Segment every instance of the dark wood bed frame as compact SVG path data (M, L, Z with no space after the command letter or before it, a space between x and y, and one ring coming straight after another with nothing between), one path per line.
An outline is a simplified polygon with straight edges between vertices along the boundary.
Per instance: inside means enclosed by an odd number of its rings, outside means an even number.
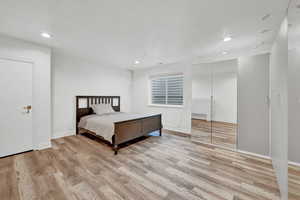
M115 128L114 129L115 133L112 139L112 146L116 156L118 152L120 144L131 141L140 137L145 136L154 131L159 131L160 137L162 133L161 131L162 127L161 118L161 114L157 115L152 115L152 116L123 121L121 122L117 122L114 124ZM90 105L101 104L111 104L112 108L117 112L120 112L120 96L76 96L76 134L87 133L102 139L104 139L100 136L96 135L96 133L78 127L78 124L81 118L87 115L93 114L94 113ZM85 100L86 104L87 104L85 108L80 108L80 101L81 99Z

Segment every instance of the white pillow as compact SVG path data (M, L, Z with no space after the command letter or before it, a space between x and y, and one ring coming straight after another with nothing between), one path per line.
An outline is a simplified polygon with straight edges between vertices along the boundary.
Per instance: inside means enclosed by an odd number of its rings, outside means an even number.
M114 113L115 112L111 105L112 104L105 104L106 106L107 113Z
M97 115L101 115L115 112L110 104L95 104L97 105L93 105L91 106L95 114L96 113Z

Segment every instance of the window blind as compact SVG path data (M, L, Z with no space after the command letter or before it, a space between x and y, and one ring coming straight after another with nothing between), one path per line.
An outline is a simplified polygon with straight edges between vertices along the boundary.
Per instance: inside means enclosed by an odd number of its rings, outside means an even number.
M183 105L183 75L170 75L168 76L161 76L153 77L151 80L151 98L152 104L167 105Z

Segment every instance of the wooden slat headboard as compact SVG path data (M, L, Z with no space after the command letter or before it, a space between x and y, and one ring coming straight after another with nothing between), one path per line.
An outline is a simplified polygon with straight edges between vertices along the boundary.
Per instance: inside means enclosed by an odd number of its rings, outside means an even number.
M120 112L120 96L76 96L76 128L81 118L82 117L88 115L93 114L93 110L92 110L91 106L97 104L111 104L112 108L117 112ZM79 104L83 103L80 101L84 101L86 105L84 107L81 105Z

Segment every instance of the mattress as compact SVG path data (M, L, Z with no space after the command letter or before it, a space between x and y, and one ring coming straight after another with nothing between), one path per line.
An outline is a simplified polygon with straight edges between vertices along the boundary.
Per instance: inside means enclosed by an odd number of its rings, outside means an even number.
M112 137L114 134L114 127L115 129L114 123L119 122L137 119L146 117L150 117L156 114L142 114L132 113L114 112L116 113L111 113L107 114L99 115L94 114L85 116L81 118L79 123L78 126L79 128L83 128L87 130L91 131L100 136L111 143L112 143Z

